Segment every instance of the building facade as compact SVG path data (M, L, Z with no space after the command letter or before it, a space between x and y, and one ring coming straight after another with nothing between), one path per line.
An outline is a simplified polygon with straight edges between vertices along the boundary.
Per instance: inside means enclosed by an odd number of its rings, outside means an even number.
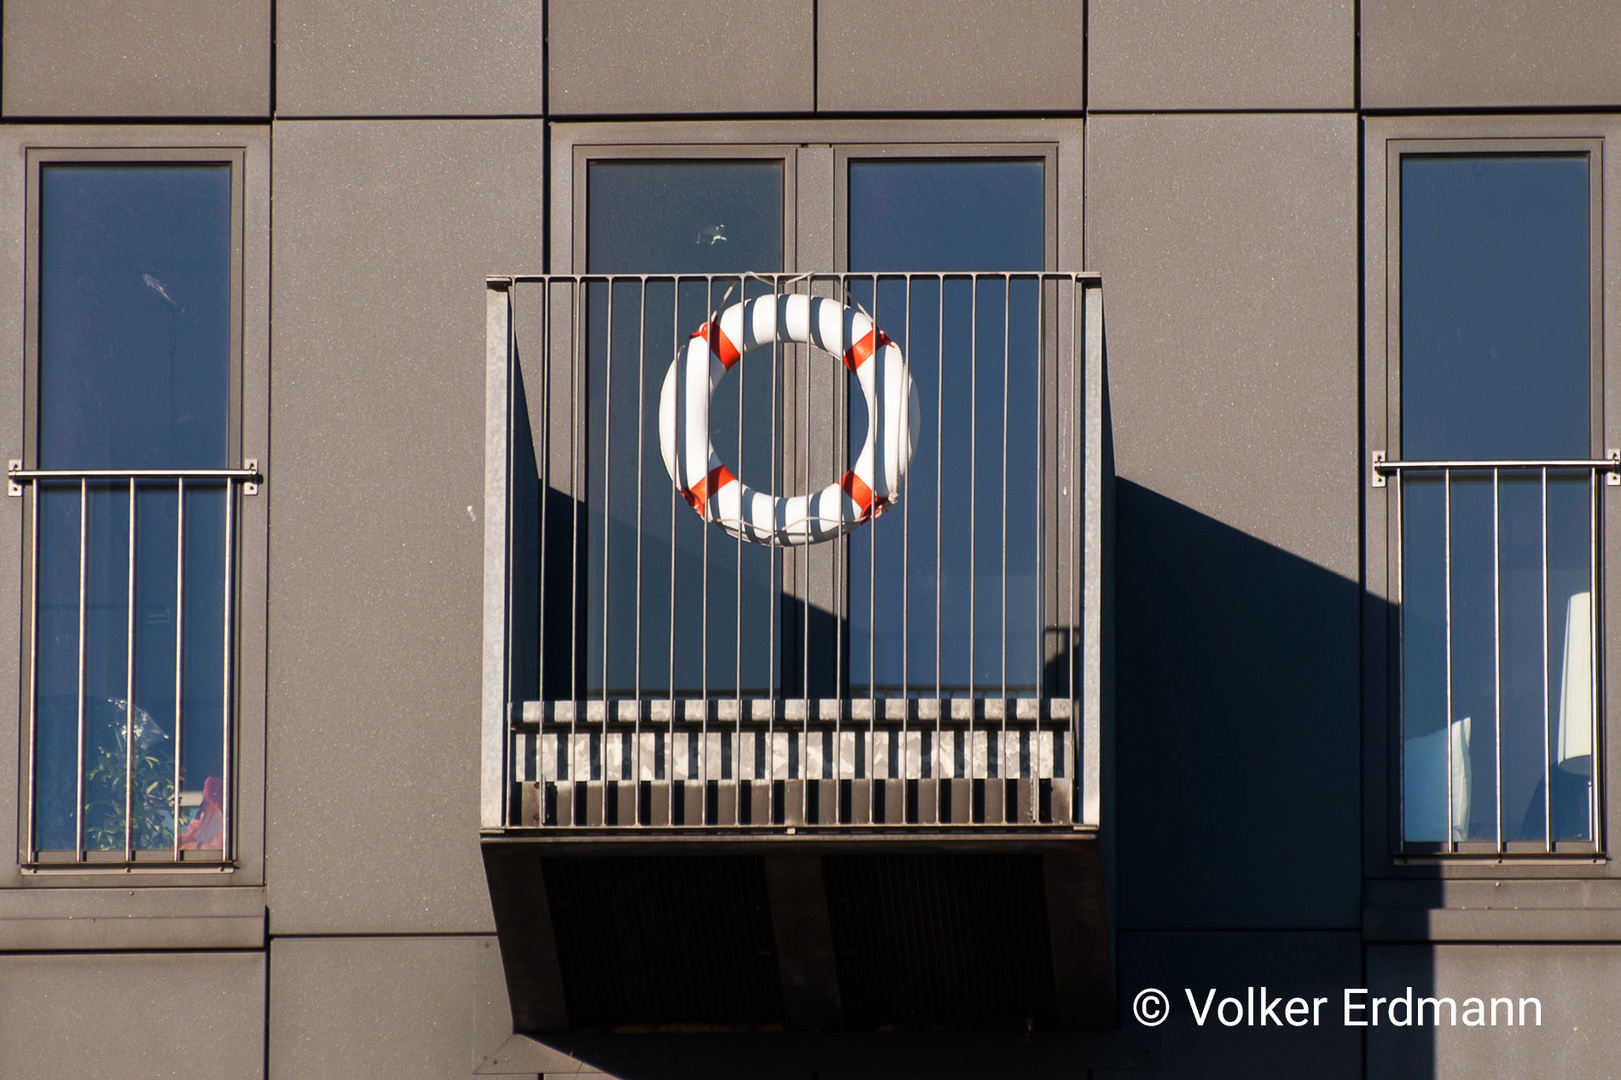
M1606 848L1618 808L1606 631L1621 409L1609 409L1607 315L1621 300L1614 143L1621 135L1621 4L1579 3L842 0L12 3L0 9L0 417L13 494L0 507L0 693L14 707L0 755L0 818L16 824L15 860L0 860L0 1076L350 1076L1034 1073L1082 1076L1606 1077L1621 1057L1621 881ZM679 422L660 394L674 357L730 367L752 357ZM826 512L768 499L825 490ZM775 507L749 519L744 482Z

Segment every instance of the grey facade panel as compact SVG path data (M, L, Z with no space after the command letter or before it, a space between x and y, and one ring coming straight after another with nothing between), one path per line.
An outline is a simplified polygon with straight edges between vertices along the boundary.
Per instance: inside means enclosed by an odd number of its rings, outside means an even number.
M814 106L815 20L813 0L754 0L743 5L729 0L695 0L679 5L641 0L553 0L548 6L548 76L551 113L562 115L809 112Z
M0 60L0 111L7 117L62 118L161 118L268 117L271 109L271 0L177 0L11 0L3 11L3 56Z
M1098 110L1197 109L1342 109L1354 106L1356 25L1354 5L1348 0L1093 0L1089 7L1088 46L1089 108Z
M12 889L0 891L0 951L69 950L258 949L265 944L265 896L263 888L102 888L78 889Z
M278 116L455 116L540 115L544 109L544 20L542 0L472 0L452 5L422 0L281 0L276 7L276 87Z
M405 1080L467 1076L490 1057L512 1033L499 951L493 937L464 936L429 938L277 938L271 948L269 1076L281 1080L317 1080L372 1076Z
M1613 1021L1621 1007L1621 945L1378 945L1367 949L1367 1003L1375 996L1404 998L1411 987L1413 999L1452 997L1456 1003L1458 1022L1451 1024L1449 1006L1425 1006L1423 1024L1393 1026L1382 1005L1379 1025L1366 1028L1368 1075L1386 1080L1495 1080L1531 1076L1556 1076L1573 1080L1603 1080L1614 1075L1621 1056L1621 1031ZM1469 998L1480 998L1486 1023L1471 1027L1465 1022ZM1497 1023L1490 1023L1492 998L1509 999L1514 1015L1513 1027L1505 1023L1505 1007L1498 1004ZM1520 999L1535 998L1540 1002L1540 1024L1535 1023L1537 1010L1527 1003L1522 1027ZM1432 1018L1432 1009L1441 1013L1439 1025ZM1398 1006L1398 1021L1406 1006Z
M1344 1028L1336 1011L1342 988L1360 984L1362 959L1359 940L1353 932L1260 932L1122 932L1119 942L1119 998L1122 1003L1122 1035L1149 1040L1162 1077L1213 1080L1302 1075L1306 1061L1316 1080L1359 1080L1363 1075L1360 1030ZM1147 988L1159 989L1168 997L1168 1017L1155 1029L1144 1028L1131 1015L1130 1004ZM1289 998L1302 998L1308 1008L1321 996L1331 1000L1318 1011L1321 1023L1292 1027L1285 1018ZM1243 1021L1229 1026L1218 1015L1225 997L1244 1005ZM1262 985L1269 1000L1285 999L1262 1018ZM1204 1018L1200 1024L1188 996L1190 991ZM1229 1021L1236 1012L1230 1003L1224 1009ZM1102 1073L1112 1080L1133 1074Z
M106 954L82 953L67 955L0 955L0 1070L10 1077L73 1077L77 1080L117 1080L137 1076L206 1080L248 1080L264 1076L265 954L261 953Z
M1108 288L1109 379L1117 481L1117 810L1121 925L1129 927L1355 927L1359 920L1358 657L1357 123L1350 115L1096 116L1087 127L1088 259Z
M1364 108L1462 108L1595 106L1621 104L1621 66L1617 62L1617 42L1621 40L1621 7L1587 0L1513 0L1483 5L1465 0L1369 0L1361 6L1361 94Z
M1017 3L985 4L964 0L820 0L817 18L817 109L823 112L1078 111L1085 105L1085 23L1083 6L1070 0L1023 0Z
M270 623L268 846L276 871L271 889L272 932L477 931L492 925L478 845L484 376L484 275L491 269L541 261L543 126L539 121L289 122L277 124L274 331L277 378L274 415L277 507L271 573L277 592Z

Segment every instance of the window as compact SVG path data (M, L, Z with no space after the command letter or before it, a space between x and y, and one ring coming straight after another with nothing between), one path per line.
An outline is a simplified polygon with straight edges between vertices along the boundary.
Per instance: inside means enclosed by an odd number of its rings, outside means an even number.
M30 151L29 380L25 459L12 465L12 494L24 496L24 736L27 794L23 817L23 861L44 869L175 863L227 869L239 858L234 841L239 815L242 597L263 592L242 586L243 565L261 566L262 543L244 557L244 495L257 494L257 462L242 460L244 151Z
M1517 141L1393 142L1389 168L1393 315L1389 460L1375 465L1375 485L1389 480L1398 653L1399 772L1397 831L1400 851L1477 853L1592 852L1598 835L1599 684L1602 634L1600 514L1609 468L1602 449L1599 224L1600 155L1593 141Z
M580 299L589 328L583 431L584 528L576 564L579 641L554 641L547 666L554 682L577 683L581 696L1012 696L1041 694L1064 668L1041 623L1040 401L1038 333L1054 310L1038 279L1056 260L1057 156L1051 144L830 144L823 146L580 146L574 168L573 259L590 275L654 275L640 280L589 281ZM851 283L847 301L875 315L887 334L907 348L911 373L932 409L907 484L941 514L915 513L906 500L888 528L855 533L826 567L826 552L807 553L712 541L701 521L678 505L647 424L656 416L663 369L690 328L732 300L770 291L755 275L829 268L795 249L806 232L836 235L833 255L849 271L885 275ZM711 417L713 439L756 491L815 490L852 461L867 427L864 399L785 346L750 353L718 390ZM791 413L835 396L835 433L795 429ZM805 183L811 156L831 167L813 189ZM969 273L1008 271L1025 277L972 280ZM813 224L808 217L836 204L835 219ZM950 276L910 280L895 271Z

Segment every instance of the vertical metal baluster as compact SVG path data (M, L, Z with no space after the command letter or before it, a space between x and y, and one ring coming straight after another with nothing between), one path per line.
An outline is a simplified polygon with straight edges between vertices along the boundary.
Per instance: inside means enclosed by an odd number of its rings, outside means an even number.
M811 712L811 690L809 682L810 643L809 639L812 584L810 546L807 542L796 555L796 561L804 566L804 590L802 594L802 633L801 640L803 716L799 733L808 741ZM801 366L803 370L805 391L800 403L801 435L798 454L802 476L799 490L810 493L810 420L812 379L811 370L812 344L807 344L803 350ZM818 325L813 276L811 283L809 337L816 338ZM807 501L807 541L813 526ZM804 774L804 759L800 758L800 773ZM790 727L789 739L791 743L796 734Z
M234 795L232 738L234 689L233 681L234 609L235 502L236 494L235 482L228 477L225 482L224 594L222 730L222 782L220 858L228 862L232 857L231 807Z
M775 541L768 549L768 572L766 580L766 603L768 622L767 693L766 776L754 778L769 783L772 774L770 749L774 741L778 685L776 679L779 662L777 648L778 610L775 597L780 590L779 581L778 545ZM771 346L772 366L770 401L770 474L776 490L781 491L782 454L778 430L778 418L781 407L780 366L784 358L784 346L774 341ZM783 296L783 284L780 275L773 282L774 291L779 298ZM754 822L756 826L770 822Z
M1499 469L1494 468L1492 476L1493 490L1493 546L1494 550L1493 573L1494 596L1493 601L1494 629L1494 763L1496 844L1498 852L1503 850L1502 801L1502 731L1501 708L1501 640L1500 567L1500 532Z
M866 584L868 603L867 621L868 693L868 718L865 731L859 737L868 738L877 725L876 692L876 592L878 580L876 558L876 494L873 494L866 526L868 551L867 579ZM869 363L877 363L881 347L879 343L879 276L874 272L872 279L872 319L873 353ZM877 466L882 449L878 440L878 413L872 408L867 408L868 436L872 438L874 447L873 484L877 483L879 472ZM841 779L838 766L842 756L839 744L842 738L843 716L841 709L839 724L840 736L835 740L833 773L836 785ZM878 404L876 394L873 404Z
M1550 713L1549 706L1548 590L1547 505L1547 467L1540 468L1542 575L1541 585L1542 611L1542 701L1544 714L1542 728L1543 743L1542 766L1543 776L1545 849L1551 853L1553 849L1551 814L1551 778L1549 736Z
M707 823L707 736L710 724L708 649L709 639L709 544L710 534L708 508L715 495L706 482L700 513L704 523L701 542L702 562L701 573L702 601L701 616L701 699L702 717L700 727L698 760L700 789L701 823ZM713 303L714 276L709 274L706 278L705 319L718 327L718 319Z
M1455 850L1455 837L1453 777L1453 726L1452 673L1453 659L1452 640L1451 507L1451 468L1444 471L1445 605L1446 631L1445 635L1446 655L1445 669L1446 683L1446 705L1444 739L1446 749L1447 815L1446 850Z
M977 620L977 409L970 407L970 473L969 494L970 498L969 531L970 560L968 577L969 589L969 650L967 680L967 695L970 700L978 698L977 670L976 666ZM970 274L970 378L969 399L972 403L977 397L977 319L979 274Z
M1599 595L1596 589L1598 498L1597 470L1589 470L1590 491L1589 510L1590 538L1589 569L1589 723L1589 838L1597 851L1601 841L1598 799L1600 740L1597 722L1599 685L1597 677L1598 655Z
M635 501L636 521L634 651L634 734L630 757L635 820L624 824L640 825L642 806L641 765L643 714L642 657L643 624L642 581L643 555L643 508L645 496L644 469L646 306L648 279L645 275L639 281L639 313L637 347L637 443Z
M736 525L735 547L734 624L734 691L735 709L732 752L732 781L735 791L741 794L741 739L743 720L742 641L743 604L742 571L747 508L742 501L744 460L743 424L746 416L746 373L741 354L738 363L738 415L736 441L738 467L736 483L739 489L739 510ZM738 348L743 349L750 333L747 282L740 278L739 291L743 317ZM733 798L733 820L727 824L737 824L741 813L740 800Z
M935 463L936 483L934 505L934 531L935 547L934 570L934 694L937 712L942 706L942 623L941 612L942 590L942 550L943 444L943 409L945 370L943 323L945 274L936 275L937 290L937 383L936 454Z
M835 608L835 647L832 653L833 698L840 699L846 698L848 689L848 668L843 651L845 624L850 620L853 609L849 598L848 532L842 531L832 550L833 564L831 584L832 601ZM852 467L848 452L849 393L848 373L841 362L834 374L833 391L830 403L833 409L833 427L832 450L836 469L841 474ZM848 306L852 300L850 279L845 277L840 293L842 302ZM854 342L846 340L841 343L846 353ZM839 463L845 464L845 470L837 469ZM842 518L843 499L839 503Z
M549 561L547 557L548 509L552 461L550 433L552 421L552 328L551 324L552 282L544 281L541 288L540 384L542 428L539 433L532 432L538 474L538 576L537 603L539 614L537 621L537 697L543 704L556 695L547 679L547 627L550 620L546 603ZM545 779L539 768L540 740L544 738L546 717L543 712L536 744L536 776L544 785ZM509 356L516 356L514 319L509 319ZM509 307L516 290L515 284L509 291Z
M133 729L135 721L134 684L134 665L136 546L136 516L137 488L136 481L131 477L128 487L128 542L126 616L126 630L125 769L124 862L133 861L133 828L134 748Z
M37 858L36 834L37 770L38 642L38 578L39 494L40 482L35 479L30 486L31 516L30 523L29 691L28 716L28 796L25 849L27 861L32 862Z
M1396 561L1395 608L1397 613L1396 626L1396 674L1399 735L1404 749L1407 737L1405 679L1405 560L1404 506L1405 500L1404 473L1399 470L1392 473L1388 481L1395 489L1386 496L1394 501L1395 512L1395 557ZM1407 843L1405 808L1406 800L1405 774L1406 770L1406 750L1398 757L1397 810L1402 847Z
M1045 302L1045 286L1049 280L1046 275L1037 275L1033 278L1035 286L1035 310L1037 361L1035 396L1036 414L1036 488L1034 562L1037 587L1034 630L1035 691L1038 715L1042 712L1042 699L1048 696L1044 675L1045 647L1044 629L1046 622L1048 592L1045 572L1049 564L1044 546L1047 533L1045 512L1048 507L1045 496L1047 484L1059 475L1046 456L1048 430L1046 426L1046 374L1050 367L1046 333L1048 311Z
M734 789L740 795L742 733L743 719L742 638L743 607L742 566L744 559L744 533L747 509L741 497L744 456L743 424L746 416L746 372L741 355L738 362L738 416L736 438L738 468L736 482L739 488L739 511L736 526L735 546L734 665L734 697L736 710L733 727L732 768ZM747 280L740 280L739 287L743 318L738 349L744 348L750 332L747 287ZM738 823L741 808L739 799L733 798L733 824Z
M577 782L576 744L584 706L585 689L580 675L582 668L580 654L582 635L580 616L580 533L582 513L580 507L586 502L582 397L589 328L586 324L586 281L577 277L572 283L571 312L572 336L569 374L571 413L570 449L571 520L570 608L569 684L571 705L567 760L570 780ZM570 816L576 825L583 823Z
M606 742L612 721L610 694L610 649L609 626L612 621L610 614L611 551L610 546L611 520L611 440L613 400L613 307L616 279L610 276L606 280L607 303L606 312L606 333L602 478L603 547L602 552L602 690L603 712L602 735L602 782L607 783Z
M678 726L675 657L676 601L676 561L679 494L672 482L669 498L669 527L670 531L668 631L669 675L668 691L669 703L669 716L666 723L665 738L666 784L672 801L683 794L675 786L674 752L675 748L674 735ZM675 276L672 280L672 346L678 358L682 352L680 333L680 297L681 277ZM673 822L673 805L670 817Z
M88 480L80 479L79 537L78 646L77 669L77 751L75 827L75 862L85 861L84 793L86 684L87 575L88 519Z
M183 736L183 666L184 598L185 482L184 477L177 479L176 600L175 623L175 678L173 800L172 854L175 861L179 862L180 823L181 817Z
M1007 676L1007 594L1008 562L1007 539L1007 475L1010 372L1010 319L1012 274L1005 274L1004 279L1002 380L1001 469L1000 483L1001 497L1000 542L999 547L1003 570L1000 580L1000 695L1004 703L1004 717L1006 713L1008 695Z
M1067 416L1068 433L1065 433L1065 420L1059 421L1059 435L1063 458L1069 464L1070 496L1065 504L1070 520L1064 535L1071 539L1063 548L1068 566L1067 597L1063 598L1063 620L1067 626L1063 675L1070 686L1070 727L1076 726L1075 702L1081 700L1076 687L1075 654L1083 623L1076 595L1080 589L1081 563L1079 556L1082 544L1080 518L1081 494L1081 389L1086 363L1086 345L1081 339L1086 333L1086 324L1081 317L1086 289L1079 279L1070 278L1070 362L1067 366L1070 377L1070 409Z
M876 694L876 622L876 583L878 579L876 561L876 495L870 507L866 531L869 549L867 581L868 611L867 635L869 710L869 727L874 723ZM873 308L872 316L873 352L872 362L876 362L881 348L879 344L879 277L874 273L872 298ZM874 463L876 467L882 450L877 438L878 417L872 409L868 409L868 432L874 443ZM875 466L873 479L877 483L878 472Z
M909 658L910 630L909 613L910 591L910 500L906 499L902 507L902 660L900 676L900 694L904 716L909 719L912 714L911 702L914 695ZM904 396L900 407L906 419L906 441L902 451L907 453L907 472L909 477L912 463L910 448L917 433L911 430L910 399L911 386L910 359L914 343L911 333L913 292L915 285L914 275L910 272L904 277L905 299L904 324L905 345L902 354L902 388ZM868 781L872 779L872 751L879 728L875 715L866 734L867 744L863 758ZM869 798L867 823L871 824L871 809L873 800Z
M909 664L910 538L910 499L903 500L902 513L902 605L901 613L902 629L901 639L902 657L900 684L900 694L904 701L912 696L911 674ZM910 359L913 342L911 331L912 300L914 283L913 275L909 272L904 278L905 296L904 329L905 346L902 352L902 388L906 395L900 405L906 420L907 441L902 450L910 451L910 439L917 434L911 430L911 419L909 410L911 381L910 370ZM908 475L910 474L911 456L909 452L906 458Z
M1084 544L1079 518L1083 463L1080 459L1082 391L1087 350L1083 339L1087 330L1083 317L1085 288L1076 277L1069 278L1071 298L1070 356L1068 364L1060 367L1058 374L1061 379L1067 367L1069 379L1069 408L1059 421L1061 458L1068 463L1068 498L1064 503L1068 517L1068 530L1059 534L1064 563L1068 568L1064 616L1066 630L1064 659L1070 711L1069 730L1074 767L1072 773L1073 812L1079 814L1082 805L1080 783L1081 766L1080 725L1076 654L1084 622L1077 599L1081 570L1079 554Z

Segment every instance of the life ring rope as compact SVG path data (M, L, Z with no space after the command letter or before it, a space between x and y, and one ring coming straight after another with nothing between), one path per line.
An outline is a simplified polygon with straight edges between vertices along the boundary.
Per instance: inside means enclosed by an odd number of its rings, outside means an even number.
M901 350L866 313L826 298L776 294L736 302L700 325L669 366L660 394L659 425L661 455L678 492L699 515L740 539L775 546L797 546L833 539L873 519L896 502L917 443L920 417L917 393ZM833 354L857 378L868 408L868 433L853 465L835 482L813 494L781 497L751 490L718 459L709 435L710 400L724 375L750 351L776 342L812 345Z

